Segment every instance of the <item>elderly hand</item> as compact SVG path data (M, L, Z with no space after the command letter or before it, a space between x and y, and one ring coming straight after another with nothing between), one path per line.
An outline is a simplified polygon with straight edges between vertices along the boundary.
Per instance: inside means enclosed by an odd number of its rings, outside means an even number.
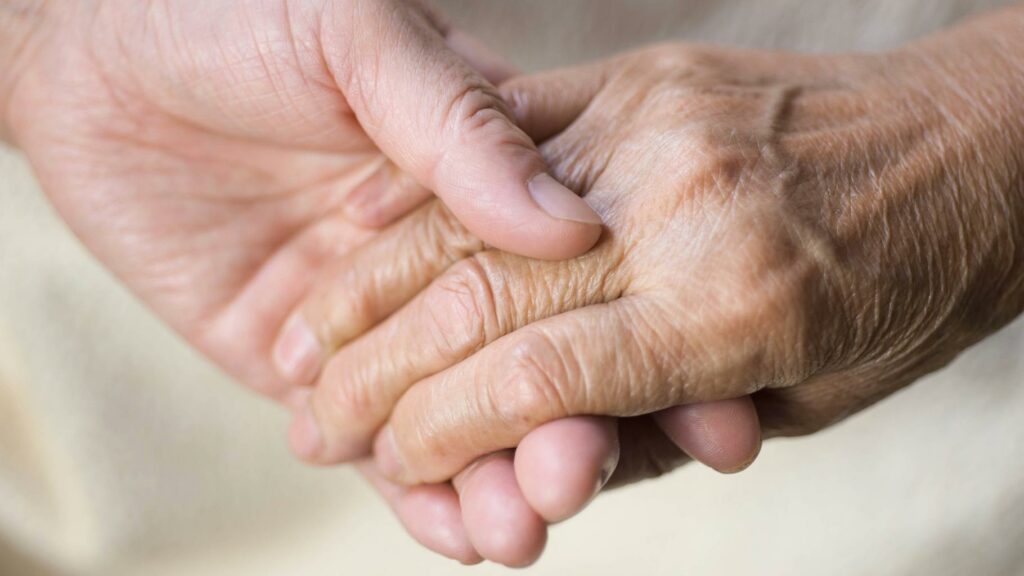
M480 557L518 567L534 561L545 545L546 523L564 520L582 509L616 470L615 484L656 475L690 457L723 472L735 472L751 464L760 448L760 429L749 397L675 407L657 414L657 418L618 423L608 418L572 417L556 420L531 432L513 453L507 451L485 457L447 483L406 489L387 481L371 463L360 461L360 468L380 490L415 538L434 550L469 563ZM391 347L411 344L398 336L404 330L422 331L449 321L472 321L471 311L416 303L418 299L466 288L462 285L430 283L439 276L456 278L467 257L483 249L482 243L466 231L443 205L433 201L337 262L333 276L322 277L288 323L305 322L315 329L321 348L341 349L320 368L311 401L297 414L289 436L296 454L319 465L360 460L369 454L373 433L386 419L405 386L404 362L419 362L436 353L431 362L450 362L465 356L468 334L432 335L424 350ZM408 302L425 313L411 324L397 324L388 318ZM383 365L359 362L359 355L372 353ZM317 431L317 419L331 427L326 435ZM363 341L384 346L380 349L363 349ZM454 277L444 271L455 263Z
M559 178L581 192L606 220L608 232L595 250L569 263L538 262L487 249L443 216L408 219L374 249L418 260L424 276L436 273L432 260L472 253L445 270L419 296L365 336L344 346L329 362L306 417L292 428L308 458L331 460L375 436L379 470L404 484L448 480L479 456L515 446L540 426L568 415L597 414L632 417L683 403L752 395L767 435L807 434L837 421L948 362L960 351L1011 320L1024 306L1021 242L1024 101L1019 58L1024 18L1019 10L996 15L888 54L821 56L748 52L693 46L662 46L595 65L513 80L504 89L521 124L539 142ZM319 298L305 305L302 316L334 324L318 331L344 333L360 310L328 315ZM370 309L379 296L355 291Z

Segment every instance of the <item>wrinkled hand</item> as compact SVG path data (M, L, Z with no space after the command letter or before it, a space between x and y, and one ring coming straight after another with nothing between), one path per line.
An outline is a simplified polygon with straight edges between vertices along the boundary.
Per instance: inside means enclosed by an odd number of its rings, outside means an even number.
M545 543L546 523L562 521L580 511L617 469L615 483L654 475L690 457L723 472L739 471L753 461L760 447L760 431L750 398L678 406L660 413L656 419L618 423L608 418L572 417L552 422L531 432L513 453L509 451L484 457L448 483L406 489L385 480L377 470L364 461L360 468L380 489L414 536L433 550L469 563L480 557L511 565L525 565L537 558ZM472 310L453 309L448 301L417 303L422 297L434 298L467 288L461 284L430 283L436 278L457 278L466 258L484 249L482 243L466 231L443 205L433 201L340 260L332 276L322 277L288 323L309 325L323 349L341 349L315 371L318 375L311 401L296 416L290 435L293 448L299 456L322 465L359 460L369 453L373 436L406 386L407 368L431 369L414 365L436 353L432 363L453 361L485 341L466 341L473 335L435 333L420 351L400 334L407 329L415 332L464 327L445 323L472 320ZM404 305L417 307L424 315L397 323L389 318ZM340 424L324 435L314 426L316 421ZM362 363L359 358L370 353L384 364ZM454 264L453 277L445 271Z
M373 249L415 258L422 276L436 277L426 290L364 337L347 344L330 361L307 416L292 428L308 458L331 460L376 435L376 462L389 478L405 483L446 481L479 456L519 445L516 472L524 445L544 424L569 415L598 414L632 417L682 403L752 395L767 435L806 434L827 426L949 362L958 352L1013 318L1022 309L1021 228L1020 129L1020 87L1002 82L1012 65L1001 57L998 16L886 55L806 56L682 46L663 46L591 66L513 80L503 88L521 122L562 180L583 193L608 224L608 232L595 250L569 263L536 262L485 248L444 216L427 214L403 222ZM331 305L315 298L303 315L335 323L320 330L345 332L361 313L319 314ZM677 451L656 452L653 470L672 468ZM463 258L437 276L433 261L452 258L452 245ZM379 295L354 291L371 308Z
M567 264L544 264L485 249L450 269L423 296L388 321L388 328L344 351L349 374L372 374L400 389L366 389L367 379L349 378L350 396L402 395L376 445L377 463L391 478L405 482L434 482L449 478L478 456L516 445L529 431L553 419L582 414L637 416L680 404L753 394L766 435L805 434L823 428L949 362L957 353L1015 317L1024 303L1020 246L1021 187L1019 131L1005 131L1007 109L986 94L962 101L974 86L952 83L946 72L929 75L933 55L923 48L889 55L846 57L761 54L672 46L642 52L591 67L513 81L506 88L523 124L538 139L560 178L582 192L607 221L609 232L595 250ZM329 434L358 427L362 420L330 417L321 422ZM400 363L389 362L380 349L414 351Z

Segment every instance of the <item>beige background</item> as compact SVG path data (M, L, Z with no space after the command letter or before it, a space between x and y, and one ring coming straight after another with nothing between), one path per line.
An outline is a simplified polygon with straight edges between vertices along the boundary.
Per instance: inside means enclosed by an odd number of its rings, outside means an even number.
M464 569L419 549L402 531L383 504L350 470L309 470L288 457L283 440L285 418L276 409L235 386L177 340L110 279L60 226L17 155L0 151L0 574L208 575L247 574L500 574L508 571L492 566ZM751 471L727 479L696 467L601 497L585 514L553 530L547 554L530 574L898 575L1024 574L1024 358L1024 324L1018 323L966 354L950 368L867 412L813 438L771 443ZM1001 2L753 0L570 0L490 1L450 0L442 3L452 16L529 70L572 63L653 41L674 38L814 50L880 49L935 29L979 7Z

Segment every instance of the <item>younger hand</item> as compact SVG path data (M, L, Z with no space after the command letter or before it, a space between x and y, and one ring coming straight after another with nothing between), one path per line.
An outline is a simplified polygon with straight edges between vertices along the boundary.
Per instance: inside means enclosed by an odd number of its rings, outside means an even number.
M351 223L380 225L409 209L435 189L468 226L490 242L535 257L568 257L590 248L601 230L595 214L571 192L537 175L548 171L530 139L514 125L493 85L474 69L474 63L499 81L508 70L418 0L323 0L312 2L236 0L135 2L134 0L43 3L32 36L19 53L0 105L9 134L31 161L44 190L72 229L102 262L187 339L249 385L278 398L288 388L269 363L269 347L283 319L327 262L373 235Z

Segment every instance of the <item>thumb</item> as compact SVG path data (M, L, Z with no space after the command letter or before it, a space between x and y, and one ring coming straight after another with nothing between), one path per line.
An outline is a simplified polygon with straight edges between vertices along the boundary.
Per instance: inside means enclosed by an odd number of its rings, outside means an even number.
M445 38L446 28L435 14L418 2L407 0L352 0L343 11L340 2L332 2L326 17L331 40L324 39L328 66L362 127L385 154L427 188L434 190L463 225L486 242L500 249L534 258L561 259L579 255L591 247L601 234L601 218L580 198L553 178L532 140L516 125L498 90L450 48Z

